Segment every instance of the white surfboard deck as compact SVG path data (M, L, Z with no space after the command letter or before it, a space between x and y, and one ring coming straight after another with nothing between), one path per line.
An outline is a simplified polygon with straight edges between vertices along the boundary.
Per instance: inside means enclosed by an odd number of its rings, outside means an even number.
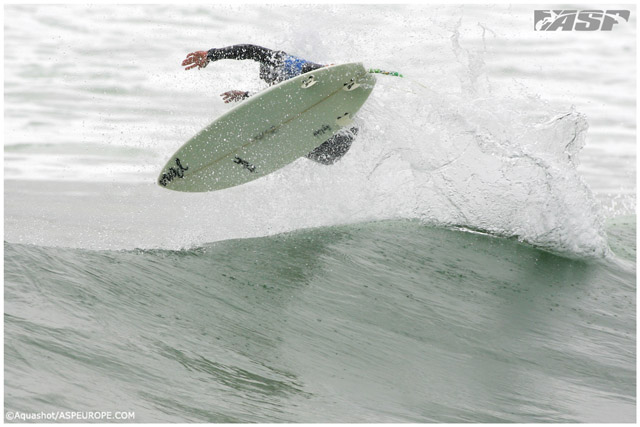
M187 192L202 192L218 190L239 185L256 179L276 171L313 150L350 123L353 117L367 99L375 84L375 78L365 70L360 62L321 68L277 84L235 106L189 140L171 157L159 175L158 185L171 190ZM308 84L312 75L311 85L305 88Z

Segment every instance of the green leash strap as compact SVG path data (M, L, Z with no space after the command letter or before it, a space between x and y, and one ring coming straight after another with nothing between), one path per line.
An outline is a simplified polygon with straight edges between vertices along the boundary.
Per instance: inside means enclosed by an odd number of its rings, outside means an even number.
M392 71L385 71L380 69L376 69L370 68L368 72L374 74L380 74L393 76L402 77L404 76L401 73Z

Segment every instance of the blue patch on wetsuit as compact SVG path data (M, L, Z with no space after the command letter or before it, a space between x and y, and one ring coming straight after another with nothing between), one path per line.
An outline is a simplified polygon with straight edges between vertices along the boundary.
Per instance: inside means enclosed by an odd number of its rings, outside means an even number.
M285 79L289 79L302 74L302 69L303 65L309 62L301 58L296 57L291 55L287 55L284 60L283 73Z

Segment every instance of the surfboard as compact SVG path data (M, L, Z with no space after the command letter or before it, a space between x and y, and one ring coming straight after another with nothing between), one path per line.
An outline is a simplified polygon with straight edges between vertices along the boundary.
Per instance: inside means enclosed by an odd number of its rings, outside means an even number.
M167 189L186 192L202 192L219 190L243 184L271 173L307 154L351 123L354 116L369 96L375 84L375 77L368 73L361 63L349 63L321 68L295 77L273 86L235 106L199 132L174 153L163 168L157 180L158 185Z

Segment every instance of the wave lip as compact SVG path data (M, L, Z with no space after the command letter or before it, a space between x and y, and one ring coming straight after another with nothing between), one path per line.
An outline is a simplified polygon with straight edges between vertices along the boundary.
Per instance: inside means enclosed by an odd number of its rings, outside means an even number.
M599 203L578 172L579 154L585 143L588 127L586 116L573 110L556 114L537 99L486 97L429 93L430 102L403 108L402 120L385 122L382 132L386 137L385 151L368 160L374 165L369 179L381 188L389 169L380 167L381 163L396 159L395 168L408 170L411 179L396 182L396 192L409 185L412 193L414 215L432 225L460 226L501 236L514 237L541 248L570 256L602 258L609 253L604 230L604 214ZM377 93L379 102L383 105L398 93L391 87ZM377 114L377 105L373 105L371 115Z

